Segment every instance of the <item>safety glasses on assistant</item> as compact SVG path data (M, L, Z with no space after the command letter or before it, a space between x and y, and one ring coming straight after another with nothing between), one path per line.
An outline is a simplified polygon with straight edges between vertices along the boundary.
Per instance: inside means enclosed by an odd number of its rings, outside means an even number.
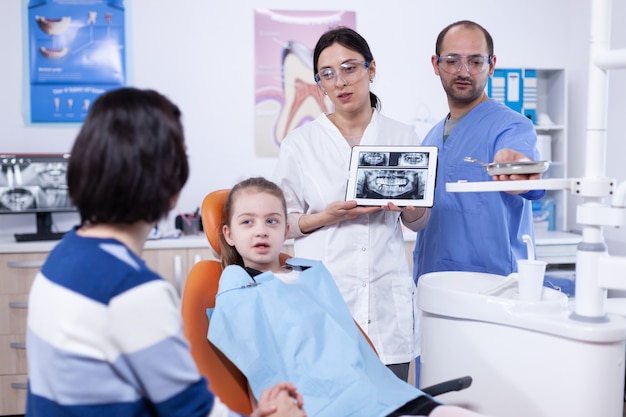
M324 87L333 86L335 83L338 76L344 81L346 85L351 84L359 80L366 72L370 65L370 61L362 61L353 60L342 63L339 67L335 68L330 67L322 68L315 76L315 82Z
M470 75L475 75L481 73L487 69L491 63L491 55L486 56L484 55L475 55L463 56L455 54L448 54L450 55L437 56L437 62L440 69L449 74L456 74L461 71L462 66L464 66Z

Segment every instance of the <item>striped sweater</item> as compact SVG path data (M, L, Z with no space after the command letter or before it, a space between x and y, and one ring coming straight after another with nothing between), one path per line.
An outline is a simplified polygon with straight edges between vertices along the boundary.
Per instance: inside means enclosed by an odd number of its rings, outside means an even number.
M35 279L30 294L27 333L27 354L29 366L29 381L26 417L91 416L141 417L148 416L236 416L208 390L207 381L200 376L182 332L179 298L170 284L148 268L142 260L117 240L80 237L71 230L51 253Z

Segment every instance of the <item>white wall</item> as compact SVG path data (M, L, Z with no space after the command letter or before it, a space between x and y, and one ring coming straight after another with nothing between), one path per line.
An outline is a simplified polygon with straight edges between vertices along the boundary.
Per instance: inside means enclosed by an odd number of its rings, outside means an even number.
M487 0L462 1L458 0L421 1L409 0L389 0L382 2L355 0L320 0L304 3L285 0L242 0L216 3L199 0L128 0L130 15L129 33L131 82L137 87L157 89L171 98L183 111L191 165L191 177L181 197L178 209L185 211L194 210L208 191L233 185L238 179L251 175L271 175L275 158L255 158L253 145L254 65L253 9L355 10L357 18L357 29L369 42L377 62L377 76L373 89L382 99L384 114L411 123L420 105L426 105L434 119L439 120L447 111L444 93L429 64L437 34L447 24L460 19L472 19L482 24L493 34L499 67L567 68L569 80L569 106L570 174L581 176L584 150L584 125L589 28L589 2L585 0L530 0L523 2ZM21 107L24 81L21 4L19 0L5 0L0 3L0 38L4 39L3 64L0 69L4 83L0 101L0 152L44 152L69 151L78 127L41 127L25 126ZM625 113L626 101L612 92L607 175L626 181L626 173L616 155L624 155L626 145L618 137L617 115ZM616 0L613 27L617 46L626 47L626 29L618 26L626 14L624 2ZM624 91L625 74L612 78L612 89ZM612 239L626 243L624 231L606 231ZM10 226L5 217L0 217L0 227L10 230L14 222L33 221L12 219Z

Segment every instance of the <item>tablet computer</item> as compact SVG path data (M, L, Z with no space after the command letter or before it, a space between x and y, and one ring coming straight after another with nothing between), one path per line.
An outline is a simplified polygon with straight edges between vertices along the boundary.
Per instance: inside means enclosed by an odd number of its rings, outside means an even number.
M346 195L346 200L356 200L358 205L371 206L378 206L391 202L398 206L432 207L434 202L434 196L437 162L438 148L433 146L389 146L359 145L352 148L348 183Z

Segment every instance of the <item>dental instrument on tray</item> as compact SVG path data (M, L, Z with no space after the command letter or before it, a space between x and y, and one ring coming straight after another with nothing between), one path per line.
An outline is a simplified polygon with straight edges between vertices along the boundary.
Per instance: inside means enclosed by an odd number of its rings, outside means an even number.
M488 163L478 160L467 155L463 160L469 162L478 164L484 167L489 175L493 176L496 175L530 174L540 174L546 172L550 165L550 161L542 161L522 160L513 162L509 162L495 163L497 162Z

